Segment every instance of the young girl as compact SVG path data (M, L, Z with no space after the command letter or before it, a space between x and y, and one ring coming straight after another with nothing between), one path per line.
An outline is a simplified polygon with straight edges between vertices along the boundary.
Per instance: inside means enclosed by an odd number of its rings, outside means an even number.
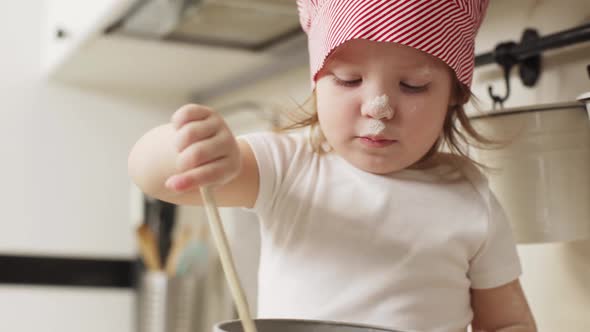
M251 134L235 139L220 115L202 105L186 105L175 112L170 123L153 129L140 139L129 155L129 171L135 182L149 195L176 204L200 204L198 186L213 186L220 205L251 208L260 216L262 241L259 277L258 317L315 319L369 324L405 331L465 331L470 324L475 331L537 331L518 279L521 269L508 222L485 179L461 149L462 131L482 142L469 123L462 106L468 101L474 62L474 40L488 1L468 0L394 1L372 0L298 0L302 28L308 34L311 75L316 112L298 126L310 125L308 132ZM440 152L444 142L453 153ZM458 119L464 131L456 129Z

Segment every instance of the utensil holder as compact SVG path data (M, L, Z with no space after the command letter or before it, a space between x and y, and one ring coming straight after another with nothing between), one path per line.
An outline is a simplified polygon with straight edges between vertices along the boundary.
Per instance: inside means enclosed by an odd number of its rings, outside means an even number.
M195 275L178 276L170 277L163 272L157 271L147 271L142 274L140 282L140 286L138 294L138 311L137 322L138 332L193 332L198 327L200 319L199 311L198 280Z

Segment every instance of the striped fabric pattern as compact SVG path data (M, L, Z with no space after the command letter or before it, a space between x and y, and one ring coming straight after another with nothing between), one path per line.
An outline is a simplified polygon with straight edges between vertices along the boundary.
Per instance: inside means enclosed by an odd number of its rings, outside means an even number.
M439 58L454 70L459 80L467 86L471 86L474 64L474 40L485 14L489 0L297 0L301 26L308 36L312 85L315 84L316 76L327 58L336 47L351 39L364 39L383 42L392 42L409 46Z

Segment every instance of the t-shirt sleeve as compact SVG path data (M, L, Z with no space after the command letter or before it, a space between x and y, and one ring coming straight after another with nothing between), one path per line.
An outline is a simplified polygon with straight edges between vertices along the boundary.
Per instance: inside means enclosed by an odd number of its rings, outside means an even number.
M471 287L477 289L482 289L498 287L508 283L518 278L522 272L521 266L510 224L502 207L491 190L487 186L487 180L484 198L488 209L487 236L483 244L471 261L468 274L472 284Z
M259 191L253 208L247 210L255 212L262 216L268 216L272 210L290 164L291 157L297 150L297 142L291 135L271 132L260 132L240 136L237 138L248 143L254 154L257 164L259 172Z

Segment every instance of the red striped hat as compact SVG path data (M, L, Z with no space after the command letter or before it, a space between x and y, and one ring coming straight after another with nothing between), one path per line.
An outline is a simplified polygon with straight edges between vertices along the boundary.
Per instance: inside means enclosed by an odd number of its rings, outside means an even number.
M474 63L474 39L483 19L489 0L297 0L301 25L308 36L312 84L315 84L316 77L330 53L338 46L351 39L364 39L385 42L393 42L409 46L439 58L454 70L459 80L467 86L471 85Z

